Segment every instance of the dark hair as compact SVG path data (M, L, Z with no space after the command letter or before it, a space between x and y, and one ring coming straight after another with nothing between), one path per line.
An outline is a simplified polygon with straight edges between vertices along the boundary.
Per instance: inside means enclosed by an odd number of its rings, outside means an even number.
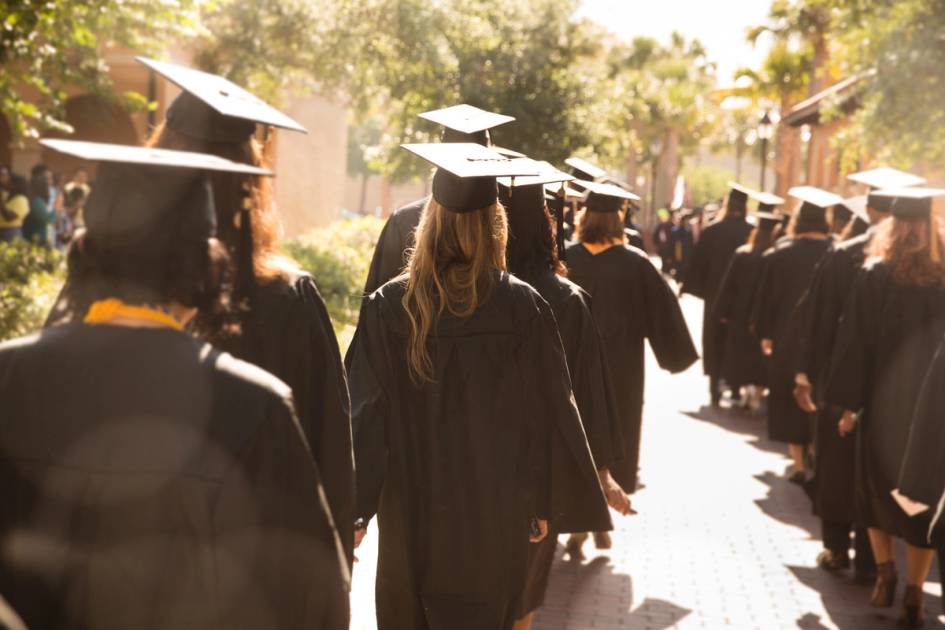
M845 241L854 238L863 234L869 229L869 224L856 216L853 216L842 231L839 236L840 241Z
M747 242L750 248L753 253L762 253L771 247L776 240L779 233L780 222L759 221L750 234Z
M67 260L68 272L63 295L74 315L82 316L94 301L115 297L132 304L166 304L172 302L199 309L201 316L194 322L200 332L212 331L217 317L225 319L229 309L229 289L230 281L226 251L216 239L178 237L171 240L160 261L145 262L132 251L105 250L92 238L87 235L76 240L70 248Z
M747 196L742 193L733 194L731 191L725 198L725 204L722 210L719 214L717 220L722 221L728 219L744 219L747 213Z
M585 210L578 215L575 233L576 240L583 243L603 243L618 240L625 240L624 223L620 212L590 212Z
M73 208L81 205L85 199L85 190L79 186L74 186L66 191L64 195L64 203L66 207Z
M550 271L562 276L567 276L566 267L559 259L553 231L554 220L546 205L539 207L520 208L508 213L509 235L507 249L508 270L520 278L528 281L537 277L543 272Z
M10 171L10 180L9 199L18 196L23 196L28 197L30 193L30 189L29 184L25 177L14 172Z
M825 212L820 210L816 210L807 207L807 204L802 204L800 208L795 212L791 219L787 229L787 234L792 237L801 234L814 232L815 233L830 234L830 227L827 221Z

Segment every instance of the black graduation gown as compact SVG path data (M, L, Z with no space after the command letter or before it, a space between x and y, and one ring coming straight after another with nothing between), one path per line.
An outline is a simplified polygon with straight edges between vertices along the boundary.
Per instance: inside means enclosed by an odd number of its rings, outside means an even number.
M626 227L624 231L627 242L630 246L641 250L641 251L645 250L645 244L641 232L634 228Z
M240 337L224 345L225 350L270 372L290 386L299 419L319 469L328 502L349 562L352 562L354 510L354 470L348 385L337 341L325 304L311 276L303 273L284 278L280 277L254 289L251 312Z
M803 444L810 442L812 416L799 408L793 396L796 360L794 356L792 329L797 304L810 283L817 264L832 244L832 239L794 238L780 241L763 255L762 276L759 281L753 318L758 339L772 339L774 348L769 365L769 386L768 423L769 438L776 441Z
M731 258L737 248L745 243L753 227L742 218L730 218L714 222L703 229L699 239L694 247L688 270L682 284L681 292L691 294L705 301L702 336L702 356L704 373L716 378L721 375L725 328L719 321L711 316L719 289Z
M857 462L856 505L858 518L867 526L879 528L916 546L926 546L931 514L909 518L889 494L898 484L912 424L915 403L935 352L945 332L945 289L938 287L905 286L893 280L885 262L872 262L858 274L847 301L837 334L837 340L825 396L828 401L850 410L863 412L856 433Z
M3 400L0 433L0 591L31 628L259 628L348 628L348 572L312 458L291 406L289 389L274 377L174 330L67 324L0 346L0 394Z
M564 532L611 529L610 518L571 389L565 358L550 308L529 285L496 271L496 284L487 302L466 320L444 314L429 345L434 365L434 383L416 387L408 374L406 343L409 326L401 302L407 283L395 279L364 300L356 336L348 357L351 375L359 516L368 519L377 513L380 531L376 592L378 630L500 630L512 627L525 583L530 522L534 516L548 517L552 528Z
M568 280L549 271L526 279L548 303L553 312L564 349L574 394L596 468L611 468L615 454L621 456L622 439L616 413L616 404L606 368L597 331L589 306L590 298L582 289ZM530 544L526 584L521 607L517 615L521 617L542 605L549 578L557 541L557 532L552 532L539 544Z
M945 503L943 496L945 492L945 418L945 340L942 341L932 361L917 401L909 438L900 473L898 486L903 495L928 505L933 512L937 512L931 535L940 550L945 542L945 530L941 518Z
M762 252L755 252L746 244L737 249L723 278L712 314L715 319L726 325L726 330L720 375L731 386L757 385L762 386L767 384L767 362L761 350L759 339L751 329L752 308L762 268Z
M795 372L807 374L813 388L813 397L818 403L814 436L816 454L812 495L815 513L827 522L850 523L855 521L855 439L839 436L838 425L843 410L823 401L822 393L827 375L830 354L834 346L838 322L843 312L843 307L853 285L857 271L863 264L869 235L864 234L836 245L834 249L827 251L815 270L811 285L798 304L795 315L796 333L793 337L797 353Z
M386 222L375 247L365 286L365 295L369 295L402 272L407 263L407 250L414 245L414 232L419 223L423 209L428 201L427 197L408 204L393 212Z
M636 490L641 433L644 383L644 340L648 339L660 366L674 373L683 371L698 359L697 354L676 297L658 270L642 252L628 246L615 246L595 255L580 243L567 248L567 258L570 278L592 296L591 310L598 328L617 402L617 410L623 437L623 456L615 460L611 472L615 480L629 493Z

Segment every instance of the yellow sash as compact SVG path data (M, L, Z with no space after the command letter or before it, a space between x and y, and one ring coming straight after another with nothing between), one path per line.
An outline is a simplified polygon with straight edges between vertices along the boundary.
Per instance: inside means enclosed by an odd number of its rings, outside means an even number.
M88 324L104 324L122 318L153 322L181 332L184 328L182 323L169 314L159 310L148 307L129 305L118 299L111 298L93 303L83 321Z

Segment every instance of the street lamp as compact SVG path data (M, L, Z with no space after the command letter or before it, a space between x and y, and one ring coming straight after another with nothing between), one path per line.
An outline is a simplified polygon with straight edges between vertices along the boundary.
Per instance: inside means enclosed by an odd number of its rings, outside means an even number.
M765 184L766 168L768 149L768 141L772 138L774 129L773 122L768 111L766 109L758 125L757 135L761 142L761 165L760 188L761 192L765 190Z

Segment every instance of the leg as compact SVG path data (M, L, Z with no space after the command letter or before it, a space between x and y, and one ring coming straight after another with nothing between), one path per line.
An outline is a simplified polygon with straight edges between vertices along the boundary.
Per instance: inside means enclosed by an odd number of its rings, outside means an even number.
M922 627L925 622L926 615L923 602L923 586L928 576L935 553L934 549L926 549L907 545L907 584L903 604L903 614L901 620L905 626L915 628Z
M896 587L898 580L892 554L892 537L884 531L874 528L869 528L869 533L871 544L877 564L877 577L870 600L873 607L882 608L888 608L892 606L895 599Z
M828 571L835 571L849 568L850 528L850 523L840 523L822 520L822 535L824 550L817 558L817 565Z
M534 612L531 612L523 617L515 621L512 630L530 630L533 620Z
M720 403L721 397L719 377L711 374L709 378L710 399L713 407L718 407Z
M865 583L870 583L874 581L876 572L876 563L872 549L870 545L870 540L866 529L857 525L854 530L855 568L855 574L858 582Z

